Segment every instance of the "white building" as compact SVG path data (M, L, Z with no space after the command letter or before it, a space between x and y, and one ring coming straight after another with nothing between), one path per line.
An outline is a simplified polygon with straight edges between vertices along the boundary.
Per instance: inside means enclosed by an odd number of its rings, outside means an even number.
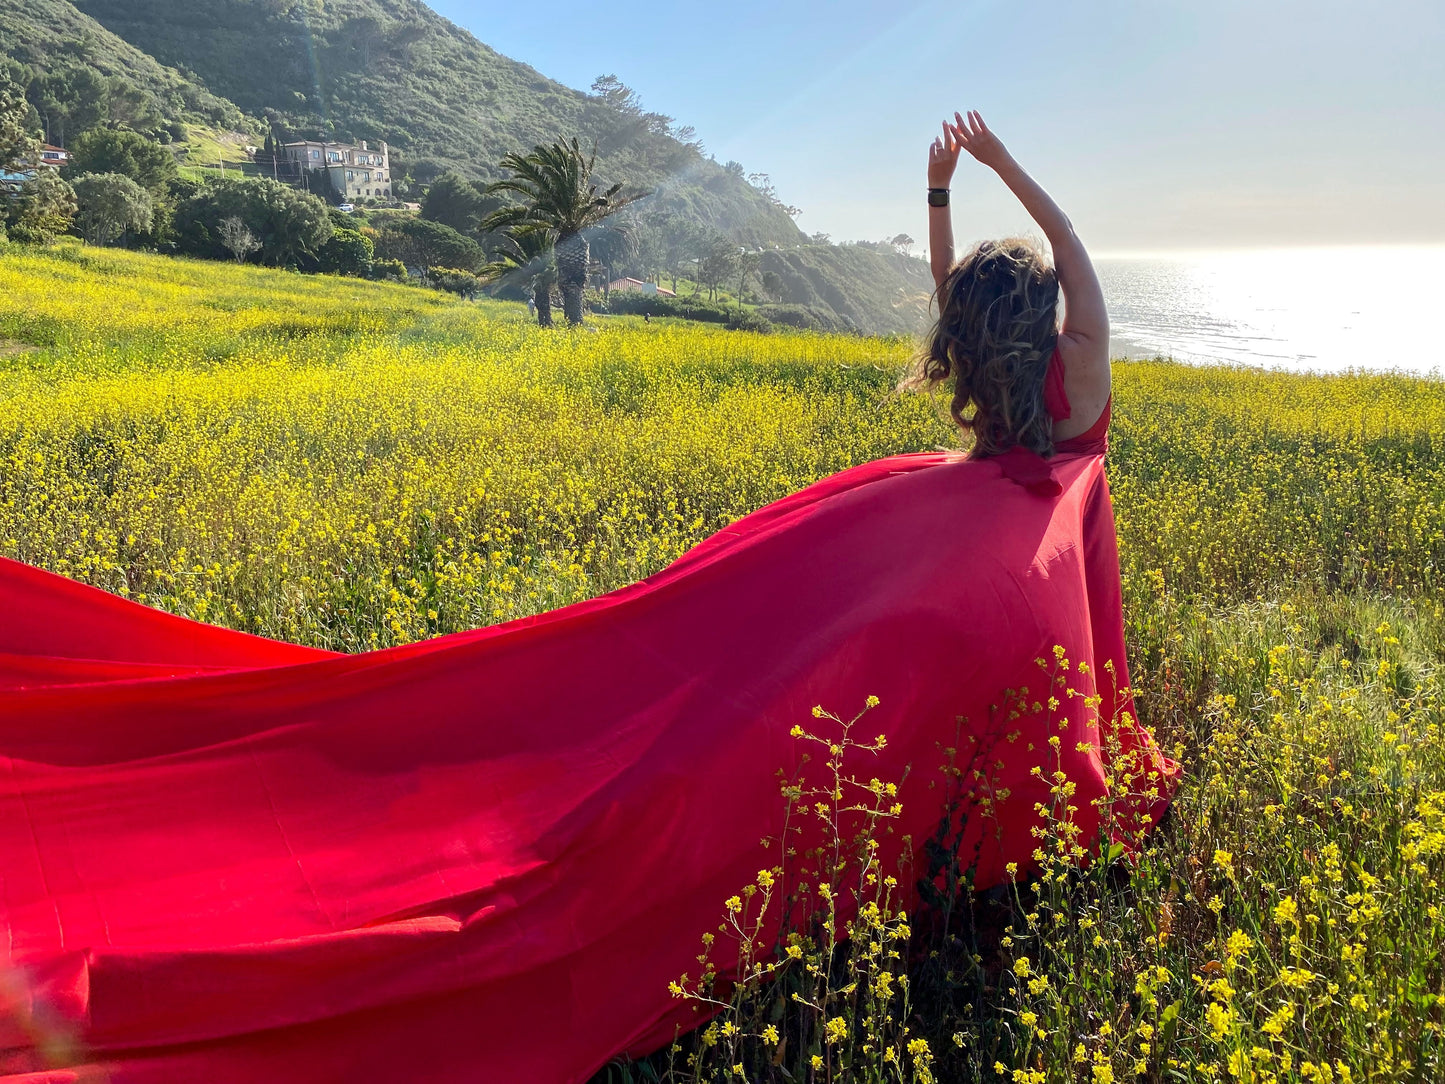
M345 201L376 198L391 199L392 187L387 144L382 140L375 149L365 140L356 145L317 141L298 141L281 145L281 158L300 171L328 173L333 190Z

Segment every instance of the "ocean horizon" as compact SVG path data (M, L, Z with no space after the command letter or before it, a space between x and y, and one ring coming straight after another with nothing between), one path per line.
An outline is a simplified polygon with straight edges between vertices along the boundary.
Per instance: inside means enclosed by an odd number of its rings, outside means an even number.
M1356 370L1397 371L1440 378L1445 372L1445 347L1433 326L1445 296L1445 244L1365 245L1102 255L1095 258L1111 319L1111 357L1120 358L1170 357L1190 363L1243 365L1317 372Z

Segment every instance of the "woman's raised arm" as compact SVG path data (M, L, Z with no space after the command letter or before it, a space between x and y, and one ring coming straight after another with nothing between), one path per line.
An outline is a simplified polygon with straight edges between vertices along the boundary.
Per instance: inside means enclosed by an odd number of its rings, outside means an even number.
M946 198L940 203L934 203L931 193L939 191L947 192L957 163L960 147L951 125L944 120L942 135L934 140L930 147L928 167L928 182L930 191L929 212L929 256L935 287L941 286L944 278L953 265L953 237L951 221L951 210Z
M1015 161L999 139L990 131L977 111L966 116L956 113L954 124L945 124L958 147L969 152L975 159L993 169L1012 191L1044 233L1052 249L1057 276L1064 301L1064 315L1060 337L1072 383L1102 384L1098 405L1101 409L1108 392L1109 374L1108 354L1109 324L1102 290L1086 249L1074 231L1071 222L1047 192Z

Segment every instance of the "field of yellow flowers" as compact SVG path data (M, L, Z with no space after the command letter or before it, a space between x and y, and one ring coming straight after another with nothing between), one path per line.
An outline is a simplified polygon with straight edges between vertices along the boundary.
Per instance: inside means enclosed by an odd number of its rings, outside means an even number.
M965 902L971 918L941 939L918 926L883 986L894 1015L839 997L813 1027L783 1034L759 1012L777 991L761 981L710 1044L694 1037L675 1056L609 1068L610 1079L1150 1081L1445 1081L1445 459L1445 384L1393 375L1303 376L1137 362L1117 365L1110 473L1118 519L1133 673L1142 713L1189 774L1166 829L1154 835L1124 885L1112 868L1042 844L1045 872L1002 900ZM730 520L842 467L887 454L955 443L935 399L895 391L910 342L810 335L764 335L616 319L579 332L537 330L515 305L470 303L420 289L73 247L0 250L0 552L198 619L328 648L358 651L522 616L595 595L654 571ZM907 921L883 908L870 913L878 928ZM818 966L848 969L848 948Z

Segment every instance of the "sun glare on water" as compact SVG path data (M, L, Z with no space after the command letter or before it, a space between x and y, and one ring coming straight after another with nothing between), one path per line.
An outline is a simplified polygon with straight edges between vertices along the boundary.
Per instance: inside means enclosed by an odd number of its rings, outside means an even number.
M1335 372L1349 368L1392 369L1428 374L1445 370L1445 351L1432 321L1445 291L1445 246L1360 246L1101 258L1097 264L1111 313L1112 349L1116 356L1145 357L1161 354L1187 361L1218 362Z

